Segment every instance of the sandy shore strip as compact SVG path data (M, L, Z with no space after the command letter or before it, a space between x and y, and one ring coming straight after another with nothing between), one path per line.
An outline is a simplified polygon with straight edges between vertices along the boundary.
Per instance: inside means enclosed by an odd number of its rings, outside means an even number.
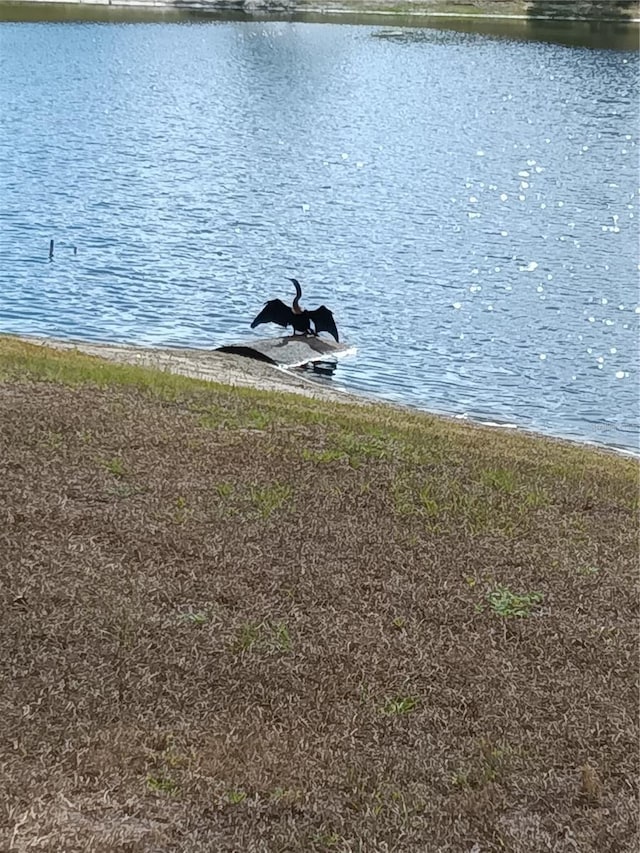
M75 351L119 363L151 368L236 387L249 387L267 391L295 393L321 400L366 405L379 402L356 394L323 384L319 381L306 377L299 371L295 372L242 356L219 352L215 350L191 348L161 348L124 344L116 344L24 336L20 336L20 341L64 351Z

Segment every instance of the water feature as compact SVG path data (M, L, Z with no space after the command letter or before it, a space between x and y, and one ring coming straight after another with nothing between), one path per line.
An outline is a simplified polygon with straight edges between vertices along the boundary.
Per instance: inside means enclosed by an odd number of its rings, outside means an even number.
M637 237L638 53L435 29L278 22L204 22L182 23L0 23L0 331L174 346L215 346L266 334L248 326L267 298L292 296L289 275L301 279L308 307L325 303L333 309L343 338L358 347L358 358L340 363L332 383L432 410L631 449L638 447L638 330L640 322ZM52 262L47 258L51 238L57 242Z

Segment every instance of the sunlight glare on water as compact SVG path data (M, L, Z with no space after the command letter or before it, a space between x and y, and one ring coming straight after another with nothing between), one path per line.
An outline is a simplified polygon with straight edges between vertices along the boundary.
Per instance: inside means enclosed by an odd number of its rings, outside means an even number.
M638 254L637 250L638 54L504 39L444 31L291 23L128 24L0 24L0 179L1 331L172 346L212 346L278 333L264 326L252 332L248 326L267 298L292 298L289 275L301 279L306 307L326 304L333 310L343 339L358 347L358 357L341 363L333 381L348 388L458 416L496 421L626 448L638 446ZM56 238L55 259L48 263L49 239Z

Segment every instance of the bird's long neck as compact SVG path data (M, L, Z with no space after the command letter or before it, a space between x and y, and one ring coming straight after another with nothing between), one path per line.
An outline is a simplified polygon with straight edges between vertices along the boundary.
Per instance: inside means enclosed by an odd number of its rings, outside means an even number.
M303 309L299 306L299 301L302 295L301 288L299 282L295 279L291 279L292 283L293 283L296 290L296 295L293 301L292 306L292 310L294 314L301 314Z

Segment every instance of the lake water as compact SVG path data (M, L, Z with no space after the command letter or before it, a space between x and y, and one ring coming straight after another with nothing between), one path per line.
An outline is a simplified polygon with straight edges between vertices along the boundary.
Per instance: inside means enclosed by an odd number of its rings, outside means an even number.
M638 52L563 45L433 29L278 22L206 22L187 23L1 23L0 33L0 331L158 345L207 347L279 333L275 327L248 328L266 298L292 298L289 275L302 280L306 308L324 303L333 310L343 340L358 347L357 357L340 363L332 383L431 410L630 449L638 448L638 101ZM56 240L54 260L48 261L49 239Z

